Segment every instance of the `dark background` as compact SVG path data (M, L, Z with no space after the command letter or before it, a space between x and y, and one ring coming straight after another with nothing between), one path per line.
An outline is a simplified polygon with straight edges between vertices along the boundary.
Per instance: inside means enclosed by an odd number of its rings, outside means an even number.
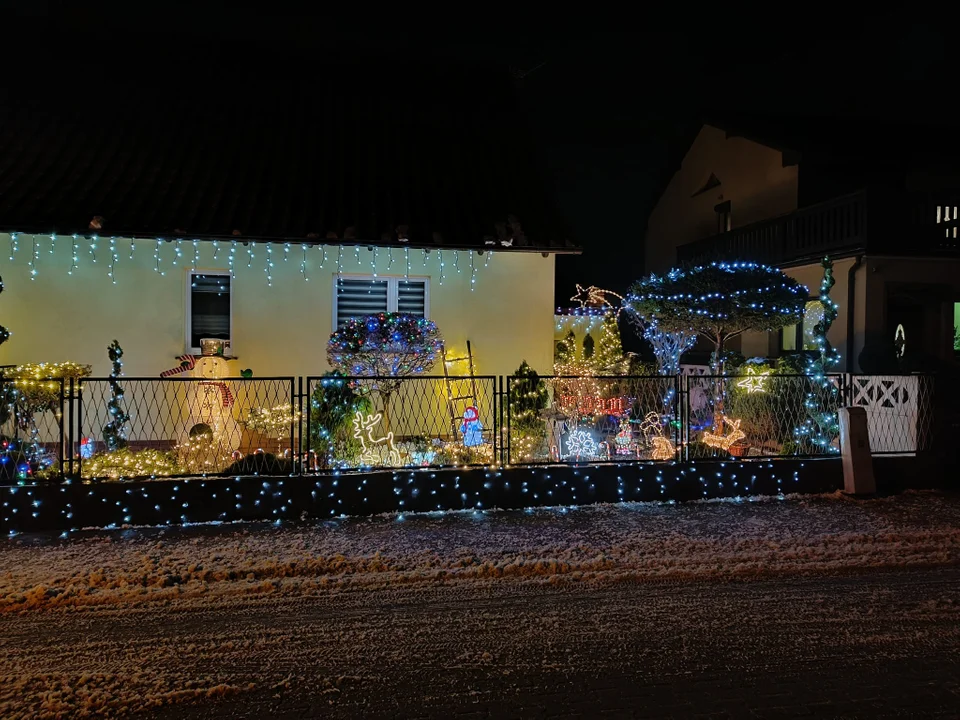
M550 27L542 19L439 17L418 21L407 16L386 18L371 6L366 17L343 19L285 10L282 5L246 3L188 5L139 3L111 6L93 3L22 2L0 5L5 38L4 71L43 81L71 62L95 55L108 59L114 79L89 77L89 99L93 111L99 92L115 92L117 77L136 81L138 67L162 73L167 64L182 73L185 57L196 57L209 73L231 73L238 63L276 63L285 73L318 83L339 65L359 62L448 66L457 64L510 74L522 111L518 121L527 125L556 205L574 241L584 249L583 256L557 259L557 305L566 305L576 282L622 290L643 273L643 246L647 215L705 118L749 117L754 125L785 117L822 124L840 116L874 140L879 154L898 123L953 122L956 63L944 30L935 23L905 18L902 12L845 18L817 13L805 17L716 15L689 7L679 16L584 18ZM243 102L256 101L256 88L251 88Z

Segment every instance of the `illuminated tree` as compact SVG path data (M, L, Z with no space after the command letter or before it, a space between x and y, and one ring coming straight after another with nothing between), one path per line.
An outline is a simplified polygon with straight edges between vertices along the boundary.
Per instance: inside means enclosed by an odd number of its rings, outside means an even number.
M724 347L728 341L747 331L772 331L800 322L809 293L806 288L776 268L749 262L715 263L684 270L674 268L664 276L652 275L634 284L624 304L649 325L653 323L661 332L698 334L707 338L714 344L713 367L715 374L722 375L724 371ZM719 382L714 404L716 432L722 430L723 394Z
M838 453L839 449L832 444L839 434L839 422L837 413L839 389L828 374L840 361L839 352L833 348L827 337L828 331L838 315L838 306L829 295L835 283L833 276L833 262L826 256L821 263L824 270L819 300L823 307L823 317L813 328L813 337L818 353L810 357L806 369L810 384L804 403L808 418L795 432L800 448L806 451Z
M384 401L383 426L389 428L389 401L391 396L401 385L405 377L429 371L435 364L443 349L443 339L435 323L418 316L400 313L379 313L349 320L331 335L327 347L327 358L330 365L344 375L368 377L372 379L369 389L379 391Z
M122 373L122 361L123 351L116 339L108 347L108 355L112 365L109 383L111 394L107 407L110 419L103 429L103 437L108 451L115 451L126 447L126 426L130 418L123 408L123 402L124 392L118 380Z
M618 312L609 312L604 315L598 341L596 343L595 351L590 362L598 375L620 375L625 371L626 363L624 356L619 327Z

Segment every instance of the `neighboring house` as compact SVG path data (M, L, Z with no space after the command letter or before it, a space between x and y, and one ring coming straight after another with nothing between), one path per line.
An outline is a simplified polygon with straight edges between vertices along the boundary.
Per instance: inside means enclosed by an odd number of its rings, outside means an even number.
M126 351L124 371L130 376L155 376L177 365L179 355L199 352L200 337L230 340L231 376L249 367L257 377L318 375L327 370L326 341L343 318L381 311L404 311L435 320L449 347L462 350L470 340L478 374L509 375L525 359L537 368L550 369L553 359L554 257L577 251L559 229L506 92L483 103L451 83L439 97L430 83L366 83L353 80L319 82L322 92L279 80L260 88L253 102L217 89L178 90L175 100L162 103L148 88L127 88L117 97L105 91L93 109L80 101L21 98L0 110L0 246L3 250L0 320L14 334L0 349L0 364L70 360L92 364L95 377L109 374L106 346L116 337Z
M774 264L810 288L811 298L818 297L822 271L819 262L825 254L834 258L835 285L831 293L841 313L829 332L830 342L842 352L844 371L884 371L859 365L861 354L867 346L865 358L890 353L899 335L899 349L914 367L929 368L953 359L954 327L960 324L960 246L957 239L960 176L950 144L934 129L880 133L879 128L846 127L839 120L824 128L808 122L795 129L771 122L734 122L703 126L650 215L646 239L646 271L660 273L677 264L696 264L717 259L744 259ZM769 336L756 334L742 336L740 350L746 355L775 356L805 348L818 317L819 303L812 302L802 325Z

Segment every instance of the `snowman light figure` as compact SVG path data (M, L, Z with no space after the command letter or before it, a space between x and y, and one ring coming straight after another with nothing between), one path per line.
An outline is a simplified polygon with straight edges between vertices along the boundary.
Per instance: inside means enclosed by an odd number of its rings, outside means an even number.
M483 444L482 432L483 428L482 424L479 419L479 414L478 409L474 406L468 406L464 412L463 420L460 429L463 439L463 445L466 447L475 447Z
M229 456L239 447L240 431L232 412L234 397L228 385L221 379L226 373L226 360L218 356L202 356L196 360L192 375L201 381L190 384L190 426L205 425L212 429L217 456Z

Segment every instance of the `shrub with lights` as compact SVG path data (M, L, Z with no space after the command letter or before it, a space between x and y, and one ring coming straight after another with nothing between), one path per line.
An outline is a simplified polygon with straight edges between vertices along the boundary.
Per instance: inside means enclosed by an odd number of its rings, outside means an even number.
M362 449L360 441L354 436L353 420L357 413L371 414L373 407L370 399L358 393L354 385L345 379L341 373L334 371L325 374L313 391L310 401L310 447L322 469L338 466L358 466Z
M123 350L115 338L108 348L108 355L112 366L109 381L111 396L107 406L110 419L103 429L103 437L108 451L115 451L126 447L126 427L130 419L123 406L124 391L118 380L122 373L122 364Z

